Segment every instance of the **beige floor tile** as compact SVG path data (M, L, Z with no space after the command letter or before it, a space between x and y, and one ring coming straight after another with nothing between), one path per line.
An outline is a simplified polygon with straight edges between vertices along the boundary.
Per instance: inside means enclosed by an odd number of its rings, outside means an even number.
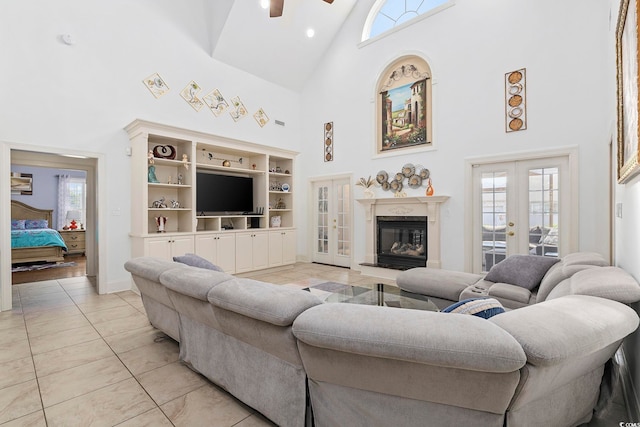
M25 340L13 342L10 346L0 346L0 363L4 363L10 361L21 359L31 356L30 344L28 340Z
M45 322L27 322L27 329L30 338L42 336L64 331L66 330L75 329L82 327L90 326L90 323L83 314L76 314L78 315L65 316L56 319L52 319Z
M119 357L132 374L137 375L163 366L177 361L179 356L179 347L176 341L169 340L157 342L119 354Z
M36 378L33 361L31 357L24 357L24 358L8 361L9 362L0 363L0 389L27 381Z
M29 323L46 322L53 320L57 320L67 316L78 315L83 313L74 305L74 306L63 307L50 310L24 314L25 321L28 325Z
M28 414L35 412L42 409L40 398L38 391L38 385L35 379L2 389L0 393L0 423L16 419Z
M29 340L31 345L31 350L34 354L38 354L77 344L94 340L100 338L100 336L92 326L85 326L83 327L77 328L32 338Z
M22 309L23 313L31 313L73 306L74 302L65 294L65 298L48 299L41 301L34 301L27 303L22 302Z
M98 323L104 322L127 317L132 316L139 316L140 312L130 305L126 304L127 305L91 312L85 314L86 318L94 325Z
M80 295L72 295L71 297L78 307L83 313L87 313L127 305L127 302L115 295L103 295L84 294Z
M93 287L79 287L77 288L66 289L65 292L71 297L83 295L99 295Z
M134 379L130 378L74 398L53 406L44 408L49 427L58 426L113 426L147 412L156 407L153 402Z
M114 354L110 347L101 339L98 339L88 342L62 348L48 352L34 355L33 360L38 377L42 377L57 372L113 356Z
M22 326L24 326L25 322L23 315L19 313L16 313L13 311L0 312L0 330L11 329Z
M140 295L132 291L126 291L122 292L119 292L115 294L130 304L134 305L138 305L142 304L142 299Z
M254 412L254 414L246 418L237 424L234 425L234 427L272 427L277 426L266 418L260 414Z
M66 288L68 285L79 284L87 284L95 287L96 282L95 277L89 276L76 276L73 277L57 279L60 285Z
M64 293L64 289L60 285L56 283L55 285L46 286L42 287L30 287L17 290L22 301L26 299L32 298L38 296L53 295L61 293Z
M11 288L20 292L24 290L39 290L45 293L47 288L59 289L60 285L57 280L47 280L43 281L35 282L14 285Z
M231 426L248 417L252 412L250 408L234 399L228 394L218 389L212 385L208 384L162 405L161 408L166 415L177 427L197 425L202 420L207 420L207 425L218 426Z
M2 424L2 427L47 427L43 410L38 411L24 416L16 419L12 421Z
M170 340L170 338L157 329L150 325L143 326L145 327L104 337L104 339L117 354L150 344L158 340Z
M156 369L136 376L140 383L159 406L161 405L209 383L203 377L178 362L175 362Z
M123 318L98 323L93 325L96 330L104 337L144 327L150 324L147 317L139 312L136 313Z
M13 328L9 329L4 329L0 330L0 347L9 346L12 342L19 341L27 339L27 330L23 323L23 325L17 325Z
M156 408L135 417L118 425L118 427L172 427L173 425L161 410Z
M42 397L42 401L45 408L49 407L62 402L119 382L131 377L130 374L117 357L112 356L42 377L39 377L40 392Z

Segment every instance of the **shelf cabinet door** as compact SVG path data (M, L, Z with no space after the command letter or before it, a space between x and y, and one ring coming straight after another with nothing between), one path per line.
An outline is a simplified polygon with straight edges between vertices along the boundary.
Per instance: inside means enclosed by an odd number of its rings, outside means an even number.
M269 267L292 264L295 263L296 257L296 234L294 230L283 230L279 231L271 231L269 234Z
M167 260L172 261L174 256L180 256L194 251L194 238L190 235L185 236L168 236L148 238L145 243L146 248L145 253L146 256L155 257Z
M235 235L231 233L219 233L215 234L211 234L196 236L195 243L195 253L223 269L227 273L231 274L235 273L236 249Z
M236 236L236 273L267 268L269 264L268 249L268 233L264 232L250 232L248 233L238 233Z

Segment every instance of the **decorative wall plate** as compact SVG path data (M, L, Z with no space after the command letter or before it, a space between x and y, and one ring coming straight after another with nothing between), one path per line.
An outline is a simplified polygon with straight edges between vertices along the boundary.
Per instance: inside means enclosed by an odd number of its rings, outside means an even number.
M409 164L405 164L402 169L402 173L404 177L408 178L415 174L415 168L413 164L407 163Z
M156 145L153 149L153 153L154 157L159 158L174 160L176 156L176 147L169 145Z
M523 76L522 72L518 71L513 71L515 72L511 72L508 77L508 81L510 84L514 84L519 83Z
M388 181L388 175L386 171L379 171L377 175L376 176L376 180L379 184L383 184L383 183Z
M527 129L526 108L526 69L522 68L505 74L505 128L506 132L520 131Z
M422 168L419 173L420 177L424 180L424 179L428 179L430 175L430 173L429 169L425 168Z
M414 174L408 178L408 186L413 189L418 188L422 185L422 178L418 175Z

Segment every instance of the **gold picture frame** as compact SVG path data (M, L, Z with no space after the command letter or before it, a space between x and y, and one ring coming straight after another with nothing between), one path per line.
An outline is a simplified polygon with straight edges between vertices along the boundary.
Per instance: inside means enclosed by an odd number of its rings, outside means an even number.
M621 0L616 35L617 102L617 175L619 183L626 183L640 171L640 154L638 149L639 133L638 118L639 110L638 106L639 84L638 66L639 62L638 41L638 0Z

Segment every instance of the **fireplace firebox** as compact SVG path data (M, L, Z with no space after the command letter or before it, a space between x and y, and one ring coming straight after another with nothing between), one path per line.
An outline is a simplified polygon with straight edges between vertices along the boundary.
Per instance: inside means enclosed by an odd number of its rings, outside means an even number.
M415 267L425 267L427 259L427 216L376 216L377 232L377 265L381 267L391 268L404 270Z

